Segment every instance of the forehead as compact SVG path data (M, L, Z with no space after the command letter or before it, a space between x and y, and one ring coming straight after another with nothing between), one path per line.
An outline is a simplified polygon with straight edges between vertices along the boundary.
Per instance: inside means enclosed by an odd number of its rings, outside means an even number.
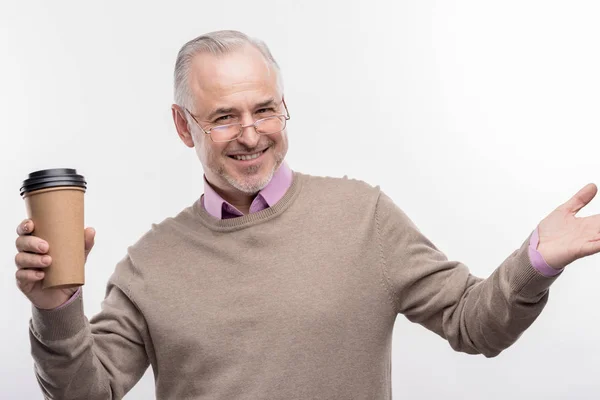
M208 53L202 53L195 56L191 63L189 81L191 91L198 105L219 101L234 97L238 94L255 94L275 96L278 92L277 74L274 69L258 50L252 46L246 46L230 53L219 55L215 55Z

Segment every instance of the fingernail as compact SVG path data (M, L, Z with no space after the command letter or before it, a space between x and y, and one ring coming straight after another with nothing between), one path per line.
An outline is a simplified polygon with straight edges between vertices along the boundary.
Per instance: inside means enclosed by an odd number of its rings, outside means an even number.
M51 258L49 256L46 256L42 257L42 263L47 266L50 265L51 261Z
M45 243L40 243L38 246L39 251L46 252L48 249L48 245Z
M35 272L37 273L35 274L37 278L41 278L43 275L43 273L38 271L39 272Z
M26 232L24 233L28 232L29 228L27 223L25 224L24 224L22 228L23 232Z

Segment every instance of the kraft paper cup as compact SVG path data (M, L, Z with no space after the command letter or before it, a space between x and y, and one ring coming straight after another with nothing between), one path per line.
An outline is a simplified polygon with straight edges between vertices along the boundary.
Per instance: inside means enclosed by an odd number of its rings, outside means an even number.
M85 283L84 267L85 261L84 238L84 196L87 186L83 176L77 174L75 169L50 169L31 173L21 188L21 195L25 202L28 216L33 222L35 227L32 234L48 242L52 264L44 269L45 275L42 284L42 288L69 288L81 286Z

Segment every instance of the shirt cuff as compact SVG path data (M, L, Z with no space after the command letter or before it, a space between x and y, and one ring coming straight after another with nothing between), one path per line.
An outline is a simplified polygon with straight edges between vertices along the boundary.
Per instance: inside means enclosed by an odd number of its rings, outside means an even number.
M530 241L528 251L531 264L533 267L535 269L543 275L547 277L552 277L557 275L561 273L564 268L560 269L555 269L549 266L542 256L537 250L539 242L539 237L538 226L530 237Z
M81 285L78 289L66 302L59 306L53 309L54 310L58 310L66 306L71 303L80 295L81 291Z

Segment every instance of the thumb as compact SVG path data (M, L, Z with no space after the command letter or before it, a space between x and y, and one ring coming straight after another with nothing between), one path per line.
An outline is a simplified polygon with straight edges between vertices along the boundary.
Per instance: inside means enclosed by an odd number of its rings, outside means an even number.
M85 254L87 259L87 256L93 247L94 245L96 231L92 228L86 228L84 232L85 250Z
M574 214L578 212L594 198L598 190L597 186L593 183L589 183L584 187L577 192L574 196L563 205L563 207L566 211Z

